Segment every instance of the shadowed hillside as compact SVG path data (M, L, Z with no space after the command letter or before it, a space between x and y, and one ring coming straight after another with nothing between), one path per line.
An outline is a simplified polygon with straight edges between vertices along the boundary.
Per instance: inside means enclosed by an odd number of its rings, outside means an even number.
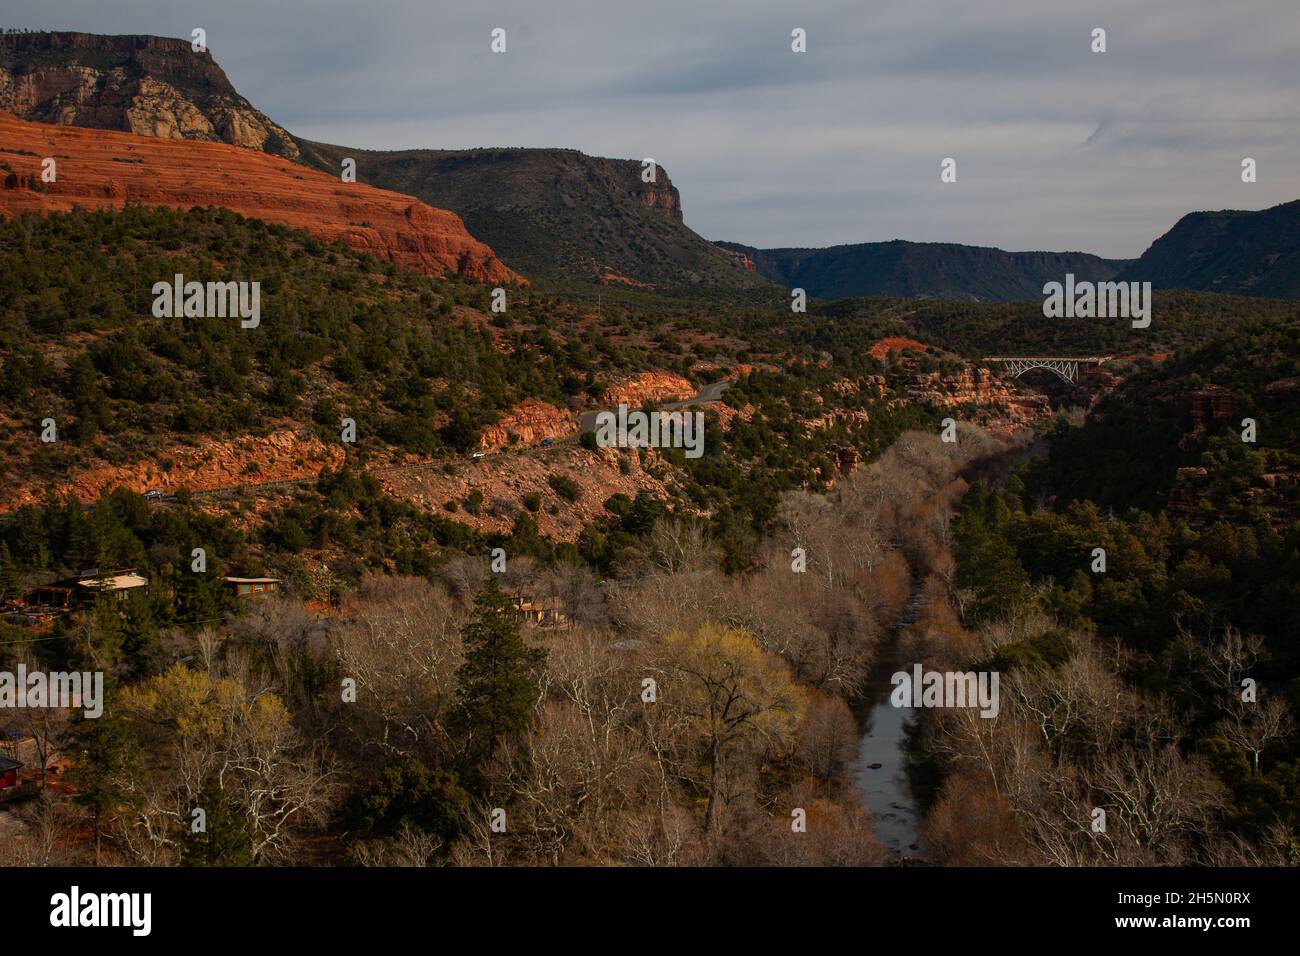
M1108 280L1127 263L1123 260L1108 260L1084 253L1008 252L998 249L947 243L918 243L896 240L888 242L854 244L818 249L757 249L726 241L717 245L743 254L752 259L760 275L785 286L803 288L811 295L822 298L886 295L980 301L1010 301L1040 297L1045 282L1060 281L1067 272L1082 280Z
M1126 270L1123 279L1150 281L1157 287L1190 289L1248 295L1287 298L1300 297L1300 199L1259 211L1229 210L1189 213L1168 232L1155 241L1147 251Z

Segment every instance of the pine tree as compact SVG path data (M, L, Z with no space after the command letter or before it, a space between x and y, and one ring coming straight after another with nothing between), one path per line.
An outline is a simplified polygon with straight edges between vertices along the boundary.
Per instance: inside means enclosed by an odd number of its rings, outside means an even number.
M539 692L538 673L545 664L545 649L527 647L510 601L493 577L489 579L477 596L474 615L464 631L465 660L457 672L457 727L463 737L468 779L492 756L500 738L518 734L529 726Z
M203 784L195 805L204 811L204 832L193 832L192 821L186 827L181 842L181 864L187 866L243 867L253 865L253 837L248 823L231 805L224 792L212 778Z
M224 610L222 596L223 578L210 569L201 573L192 571L187 564L181 570L177 586L176 603L177 622L185 626L218 619Z
M15 599L21 595L21 584L14 561L7 543L0 543L0 603L9 600Z
M140 747L131 729L124 719L105 713L97 718L77 717L70 729L71 750L78 755L69 776L75 791L74 800L90 812L95 835L96 866L100 863L101 838L105 826L117 812L131 804L132 783L142 774Z

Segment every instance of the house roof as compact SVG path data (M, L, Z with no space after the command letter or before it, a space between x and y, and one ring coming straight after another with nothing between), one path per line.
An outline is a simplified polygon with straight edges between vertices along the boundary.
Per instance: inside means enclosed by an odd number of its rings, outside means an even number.
M228 583L280 583L280 579L269 577L256 578L240 577L235 577L227 576L224 580Z
M90 578L79 580L78 585L87 589L123 590L146 586L147 579L137 574L127 573L103 578Z
M0 774L12 770L18 770L24 766L22 763L4 756L0 755Z

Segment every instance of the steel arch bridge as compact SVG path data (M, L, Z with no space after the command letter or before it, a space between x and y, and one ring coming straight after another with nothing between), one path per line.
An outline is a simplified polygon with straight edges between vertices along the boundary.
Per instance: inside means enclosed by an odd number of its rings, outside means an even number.
M1072 384L1078 381L1081 366L1093 365L1098 367L1113 356L998 356L985 358L987 362L1000 364L1004 371L1013 377L1018 377L1033 369L1044 368L1054 373L1063 380Z

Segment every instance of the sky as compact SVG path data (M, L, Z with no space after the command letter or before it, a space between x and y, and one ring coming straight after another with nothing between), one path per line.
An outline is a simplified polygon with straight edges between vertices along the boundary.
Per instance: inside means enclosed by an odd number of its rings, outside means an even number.
M1300 0L643 0L461 0L223 0L217 4L192 0L0 0L0 26L188 37L195 26L206 30L209 49L241 93L283 127L308 139L366 148L568 147L603 156L657 160L681 192L685 222L702 235L767 248L903 239L1092 253L1115 258L1136 256L1187 212L1210 209L1259 209L1300 198ZM791 30L806 31L807 53L791 52ZM956 159L956 182L940 182L941 161ZM505 29L506 53L491 52L491 31ZM1242 183L1241 162L1256 160L1257 182ZM1106 30L1106 53L1092 52L1094 28Z

